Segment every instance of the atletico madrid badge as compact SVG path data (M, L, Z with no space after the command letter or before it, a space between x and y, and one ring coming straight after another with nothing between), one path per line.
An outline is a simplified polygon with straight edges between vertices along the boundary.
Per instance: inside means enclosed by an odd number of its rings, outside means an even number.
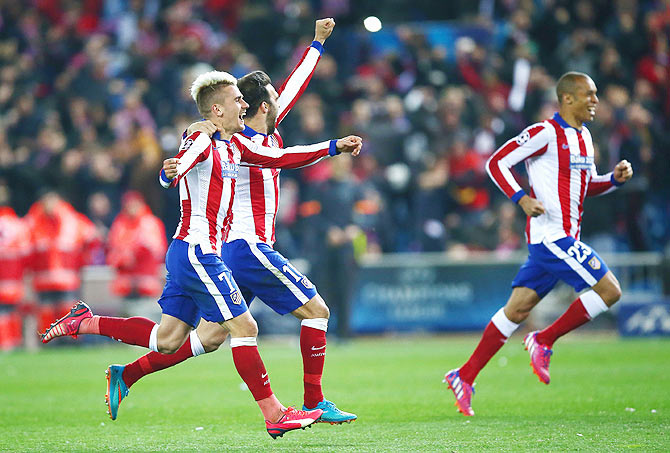
M601 264L599 260L595 257L593 257L588 263L594 270L598 270L601 268Z

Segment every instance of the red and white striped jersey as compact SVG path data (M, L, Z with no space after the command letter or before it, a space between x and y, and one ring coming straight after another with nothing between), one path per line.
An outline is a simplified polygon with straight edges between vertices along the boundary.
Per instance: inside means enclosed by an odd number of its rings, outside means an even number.
M486 165L487 172L496 184L508 197L517 202L526 194L509 170L516 164L524 160L529 179L531 196L542 202L545 208L545 214L527 219L526 232L527 242L533 244L540 243L545 239L552 242L568 235L579 240L583 210L583 202L586 196L600 195L612 191L619 184L614 180L612 172L598 176L594 160L594 148L589 130L584 125L580 131L570 126L556 113L553 118L529 126L516 137L508 141L491 156Z
M336 140L327 141L311 145L297 146L284 149L265 147L238 134L234 135L231 141L221 140L218 133L212 138L200 132L196 132L182 140L179 152L176 156L179 160L176 177L170 181L165 177L165 173L161 170L160 179L161 185L166 188L179 186L181 211L181 218L173 238L200 245L203 253L220 253L221 242L226 240L233 215L232 208L238 174L241 161L248 165L269 167L296 168L313 163L326 156L336 154Z
M258 168L241 166L239 172L233 204L233 219L228 240L244 239L254 242L263 242L272 246L275 240L275 221L278 207L280 191L279 179L280 169ZM321 55L323 49L319 41L314 41L305 51L301 59L279 90L279 109L276 125L280 123L304 91L310 81ZM283 140L277 131L268 136L257 132L247 126L241 134L262 145L272 147L283 148Z

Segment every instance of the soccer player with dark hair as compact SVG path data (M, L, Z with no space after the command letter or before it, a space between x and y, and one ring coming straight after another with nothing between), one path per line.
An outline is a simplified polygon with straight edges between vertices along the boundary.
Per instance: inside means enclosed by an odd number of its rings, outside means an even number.
M594 162L594 149L590 132L584 124L594 119L598 101L596 85L588 75L569 71L559 79L556 90L560 109L551 119L531 125L496 151L487 162L487 171L496 184L510 199L519 204L527 216L526 236L530 254L512 283L512 294L504 307L493 316L473 354L464 365L447 373L444 378L455 395L457 408L466 416L474 415L471 405L475 377L546 294L562 279L579 292L585 290L555 322L543 330L530 333L522 340L530 355L532 369L542 383L550 384L549 366L553 344L560 337L589 321L616 303L622 294L619 283L600 256L580 239L584 197L609 193L633 177L631 164L625 160L619 162L610 173L598 176ZM531 183L529 195L522 189L509 170L523 160Z
M163 293L158 302L162 310L161 323L156 324L145 318L118 318L93 316L88 306L82 302L75 305L70 314L54 323L42 336L45 343L58 336L85 334L105 335L127 343L147 347L156 353L173 354L189 349L195 355L206 352L215 341L204 331L194 331L201 318L230 333L233 360L238 372L251 392L265 418L267 431L274 439L288 431L309 426L321 416L322 410L303 411L284 407L272 392L268 376L256 346L257 326L238 287L220 256L221 248L229 232L236 181L240 163L277 168L296 168L342 152L359 153L362 143L360 137L351 136L341 139L283 149L267 147L235 134L244 128L243 117L248 106L238 88L234 77L225 72L211 71L198 76L191 87L191 94L203 116L214 124L219 132L212 138L201 132L195 132L183 138L177 157L178 161L174 177L169 179L162 171L161 184L180 189L181 219L166 256L167 277ZM119 402L129 393L122 377L123 367L108 370L108 402L111 418L116 418ZM148 360L144 366L153 366Z

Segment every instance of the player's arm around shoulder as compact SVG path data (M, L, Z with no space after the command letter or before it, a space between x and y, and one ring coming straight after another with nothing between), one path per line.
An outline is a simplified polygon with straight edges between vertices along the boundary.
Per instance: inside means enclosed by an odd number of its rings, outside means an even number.
M190 125L183 137L178 154L175 157L164 160L162 169L160 174L159 181L164 188L175 187L179 179L183 176L200 161L205 157L211 144L211 137L217 130L215 126L209 121L200 121Z

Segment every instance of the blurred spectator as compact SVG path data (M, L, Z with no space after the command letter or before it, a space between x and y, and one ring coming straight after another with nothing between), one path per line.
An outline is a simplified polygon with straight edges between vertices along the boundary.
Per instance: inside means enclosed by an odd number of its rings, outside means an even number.
M0 181L0 350L8 350L20 345L23 337L22 330L22 317L18 306L25 303L24 294L24 274L26 259L30 249L29 237L27 233L27 226L23 220L19 218L9 204L9 189L4 181Z
M73 301L77 299L81 284L80 273L81 267L90 262L91 255L95 253L95 249L101 246L101 239L96 234L95 226L82 214L78 212L55 191L47 189L30 209L25 219L30 235L30 254L28 260L28 267L32 272L33 287L40 306L38 312L38 331L43 332L51 322L69 311Z
M167 248L167 244L163 223L154 215L146 204L141 194L135 191L130 191L123 194L121 211L114 221L110 230L107 244L108 252L107 262L116 269L116 277L112 284L112 292L128 299L143 297L154 297L159 295L162 289L163 283L160 276L161 268Z
M339 236L357 253L436 251L466 254L473 250L519 251L525 245L514 236L502 196L483 173L483 161L509 137L517 134L526 124L547 119L556 110L555 79L568 70L586 70L595 79L601 101L596 120L590 125L600 171L622 158L632 160L637 178L590 209L582 231L612 244L612 250L666 250L670 240L670 25L669 2L652 0L576 1L394 2L392 8L383 2L281 0L267 3L238 0L171 1L147 0L96 0L80 2L0 2L0 175L12 189L11 208L23 216L46 184L57 189L79 212L88 209L101 235L119 209L121 194L136 189L170 232L176 224L178 192L163 192L155 181L162 159L175 154L183 128L198 116L187 89L197 73L215 68L238 74L261 68L277 81L301 54L312 33L314 15L333 14L340 30L334 34L294 115L283 121L281 131L287 144L309 143L350 133L364 137L363 153L350 170L360 198L340 204L341 216L361 230L353 235L328 236L325 221L347 230L327 213L325 188L342 188L342 179L329 160L289 174L293 180L285 188L295 196L278 232L278 247L294 255L312 257L312 267L319 267L314 251L329 248L326 238ZM386 17L384 29L376 34L361 31L360 20L371 13ZM303 230L310 223L320 234ZM103 252L92 259L102 263ZM625 216L619 206L630 207ZM261 29L266 39L256 39ZM516 222L523 221L517 209Z

